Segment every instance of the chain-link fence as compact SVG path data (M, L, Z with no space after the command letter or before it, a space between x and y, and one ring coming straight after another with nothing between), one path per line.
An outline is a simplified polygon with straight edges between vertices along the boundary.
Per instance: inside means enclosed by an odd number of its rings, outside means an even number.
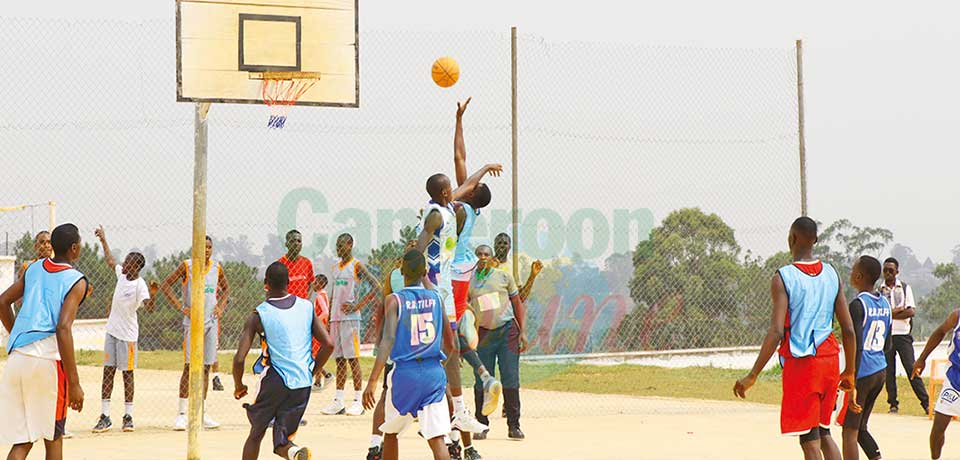
M783 256L786 228L800 208L795 53L789 44L782 49L708 49L549 42L523 35L519 40L519 278L526 281L532 260L544 261L527 303L530 357L754 345L761 340L768 317L769 276ZM435 171L453 175L452 142L456 101L474 97L464 118L468 168L499 162L508 168L504 177L487 178L494 200L480 215L471 243L491 243L498 232L510 233L511 83L510 32L361 31L361 109L293 108L284 130L268 130L266 107L214 104L209 113L208 232L230 285L229 307L221 323L221 349L234 349L246 313L263 299L263 268L286 252L281 236L294 227L303 232L304 252L317 272L330 276L336 235L347 231L355 237L355 254L379 275L398 253L402 228L415 225L417 211L427 199L423 183ZM9 70L0 89L5 108L0 114L5 185L1 205L57 201L57 221L78 223L87 244L78 265L95 287L80 312L85 343L83 381L89 400L99 399L99 348L116 278L93 234L103 224L115 258L135 249L146 255L145 280L163 280L189 253L192 201L193 105L175 102L174 21L128 22L1 19L0 59ZM154 311L140 313L140 356L137 392L145 395L140 423L164 427L173 420L183 340L180 314L161 298ZM33 233L46 222L21 213L0 214L0 235L11 233L10 253L22 259L33 257ZM429 78L430 62L445 54L459 59L462 80L452 89L438 89ZM214 394L207 406L212 413L236 412L229 394ZM94 424L93 410L71 424ZM112 400L121 401L119 376Z

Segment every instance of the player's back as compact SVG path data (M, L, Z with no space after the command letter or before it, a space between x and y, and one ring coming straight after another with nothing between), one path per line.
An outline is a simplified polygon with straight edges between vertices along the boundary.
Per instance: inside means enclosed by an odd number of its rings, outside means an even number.
M77 282L85 278L83 274L68 264L56 263L49 259L42 259L30 265L24 273L24 293L21 307L16 317L7 346L7 352L49 337L55 334L64 299Z
M259 305L256 309L261 321L269 354L269 363L283 379L288 389L308 388L312 383L312 371L314 363L312 352L312 327L314 315L313 307L308 300L289 294L286 297L268 300Z
M419 287L406 287L394 293L398 301L398 318L396 338L389 358L396 363L401 363L414 361L421 362L434 361L438 363L445 358L442 351L442 321L444 317L443 307L439 296L436 291L426 289Z
M786 319L784 339L780 348L780 354L785 357L799 358L825 354L839 354L839 347L832 335L832 322L836 298L839 292L839 277L835 269L828 264L817 261L808 263L800 262L787 265L778 270L788 297L788 309ZM823 344L829 345L824 349L820 349Z
M457 244L456 221L455 213L450 205L446 207L430 202L424 210L424 219L432 212L437 211L442 219L442 224L432 235L425 252L428 265L428 276L431 282L438 286L442 283L449 284L452 265ZM422 230L422 220L417 229L418 233Z
M888 300L883 296L865 292L861 292L858 297L862 304L864 312L863 331L863 345L859 367L856 378L867 377L887 368L887 364L884 349L887 334L891 326L891 309Z

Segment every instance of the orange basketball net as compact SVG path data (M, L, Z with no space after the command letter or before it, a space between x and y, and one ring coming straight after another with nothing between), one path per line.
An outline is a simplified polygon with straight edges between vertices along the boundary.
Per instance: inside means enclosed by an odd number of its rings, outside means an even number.
M280 129L284 127L288 110L308 91L320 80L319 74L309 73L263 73L261 80L261 93L263 102L269 107L271 112L267 128Z

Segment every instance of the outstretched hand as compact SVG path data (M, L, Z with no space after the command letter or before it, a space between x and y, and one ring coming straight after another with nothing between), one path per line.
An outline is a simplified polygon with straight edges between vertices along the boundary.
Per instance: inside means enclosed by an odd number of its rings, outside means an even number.
M489 164L485 166L487 173L495 177L499 177L502 172L503 168L501 164Z
M105 233L103 228L101 224L96 230L95 228L95 236L102 241L103 240L105 239Z
M458 102L457 105L457 111L456 115L458 119L459 118L462 117L465 112L467 108L467 107L472 99L472 97L471 97L462 103Z

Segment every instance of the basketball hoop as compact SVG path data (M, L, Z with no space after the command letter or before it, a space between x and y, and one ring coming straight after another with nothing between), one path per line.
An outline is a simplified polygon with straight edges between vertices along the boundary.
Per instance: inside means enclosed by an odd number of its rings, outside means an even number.
M261 94L263 102L270 108L270 116L268 122L268 129L280 129L284 127L288 110L308 91L320 80L320 73L314 72L256 72L249 75L251 79L261 80Z

